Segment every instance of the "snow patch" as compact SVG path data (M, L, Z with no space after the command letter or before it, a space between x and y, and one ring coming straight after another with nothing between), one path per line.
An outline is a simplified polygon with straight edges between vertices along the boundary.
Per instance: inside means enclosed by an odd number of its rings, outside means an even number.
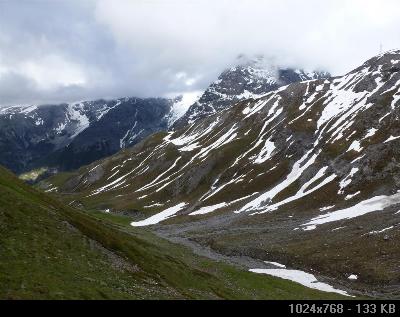
M347 296L351 296L347 292L337 289L325 283L320 282L316 279L314 275L299 270L279 269L250 269L251 272L262 274L265 274L277 277L295 282L312 289L320 290L321 291L341 294Z
M266 140L264 145L257 157L254 161L254 163L259 164L263 163L268 160L271 156L272 152L275 150L275 146L274 142L271 142L269 138L268 140Z
M352 150L357 151L355 152L360 152L362 149L361 145L360 147L360 142L358 141L353 141L352 144L351 144L346 152L348 152Z
M366 133L365 138L368 138L373 136L378 130L374 128L370 128L367 132L367 135Z
M185 203L181 203L177 205L169 208L148 218L144 220L135 222L131 222L131 225L135 227L146 226L156 224L162 221L172 217L185 206L188 205Z

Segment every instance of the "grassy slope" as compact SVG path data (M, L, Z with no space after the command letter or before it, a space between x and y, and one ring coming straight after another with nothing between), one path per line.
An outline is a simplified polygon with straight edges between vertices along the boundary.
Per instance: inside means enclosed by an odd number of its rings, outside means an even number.
M147 230L132 228L128 225L128 218L98 213L86 213L65 207L50 197L31 188L23 183L6 170L0 169L0 298L27 298L32 299L95 298L222 298L265 299L340 298L336 295L314 291L288 281L242 271L231 266L194 255L189 249L171 243L156 237ZM93 240L98 241L111 252L106 250Z

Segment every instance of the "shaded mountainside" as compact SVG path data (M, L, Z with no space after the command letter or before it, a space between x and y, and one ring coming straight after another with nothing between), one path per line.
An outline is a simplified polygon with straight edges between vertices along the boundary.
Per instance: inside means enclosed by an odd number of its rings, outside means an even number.
M167 129L170 121L171 111L176 100L159 98L140 99L136 98L123 98L109 101L102 100L68 104L40 106L0 108L0 163L17 173L25 172L39 167L53 167L63 170L73 169L92 162L103 157L116 153L120 149L133 145L152 133Z
M132 146L151 134L155 132L167 130L170 111L173 104L172 100L159 98L140 99L136 98L124 98L117 107L112 109L104 116L95 122L88 128L75 137L69 145L59 150L48 160L55 165L58 165L61 170L71 170L90 163L100 158L114 154L122 148Z
M399 245L400 211L400 120L400 51L392 51L373 58L344 76L328 79L320 79L291 84L273 91L258 99L239 102L234 107L197 121L192 125L173 132L155 134L134 147L69 174L61 174L41 184L49 191L63 193L62 198L76 205L128 214L135 218L133 226L153 225L153 229L166 236L191 240L228 255L244 255L264 260L280 262L291 267L320 272L360 290L387 297L400 297L400 249ZM347 280L351 275L356 275L358 280Z
M242 100L251 98L255 99L260 97L273 90L291 83L314 79L329 78L330 74L326 72L307 72L303 70L288 68L282 68L274 66L273 62L261 56L253 59L249 59L244 57L239 58L238 65L225 70L206 90L199 100L193 104L183 116L174 123L173 128L179 129L191 124L197 120L213 114L219 111L227 109L236 103Z
M96 212L83 212L64 206L47 195L37 191L24 184L8 171L0 167L0 299L162 299L207 298L211 299L226 298L260 299L305 298L341 298L336 294L323 293L304 288L300 285L276 278L261 276L193 254L186 248L168 242L156 237L148 231L129 226L129 218Z

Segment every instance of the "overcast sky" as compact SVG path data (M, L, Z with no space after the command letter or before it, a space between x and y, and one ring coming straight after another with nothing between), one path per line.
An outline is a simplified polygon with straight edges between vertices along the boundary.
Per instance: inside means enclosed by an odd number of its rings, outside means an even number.
M379 52L381 43L384 50L400 48L400 0L371 1L367 0L233 0L13 0L0 0L0 105L49 103L129 96L168 96L181 93L202 90L225 68L233 63L238 54L262 54L275 58L278 64L309 69L324 69L336 75L344 74Z

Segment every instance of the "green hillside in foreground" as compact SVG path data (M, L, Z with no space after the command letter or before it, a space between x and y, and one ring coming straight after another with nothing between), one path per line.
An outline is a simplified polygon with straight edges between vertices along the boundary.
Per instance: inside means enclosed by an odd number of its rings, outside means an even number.
M99 213L87 213L66 207L46 194L39 192L25 184L5 169L0 168L0 299L155 299L193 298L256 299L315 299L340 298L340 295L320 292L305 288L298 284L284 280L240 270L235 267L194 255L189 249L173 244L155 236L147 230L129 227L128 218Z

